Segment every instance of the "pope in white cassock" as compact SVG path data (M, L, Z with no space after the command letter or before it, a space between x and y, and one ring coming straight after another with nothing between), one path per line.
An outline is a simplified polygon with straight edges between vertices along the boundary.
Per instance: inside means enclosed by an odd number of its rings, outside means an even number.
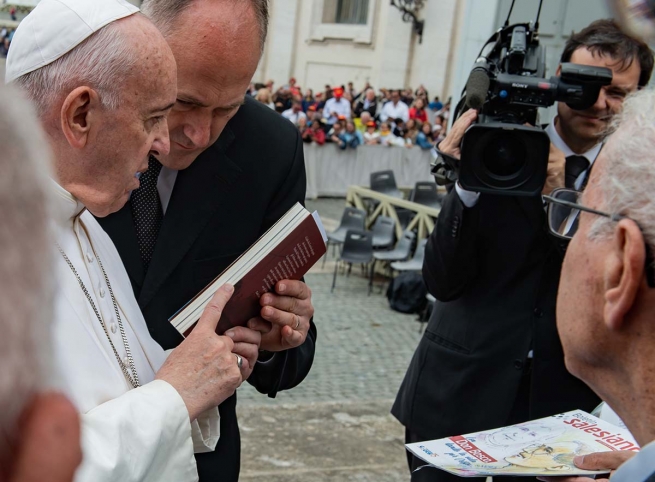
M169 355L150 336L116 248L92 215L104 216L121 208L139 183L136 174L147 170L149 154L168 154L169 144L166 117L176 99L176 68L172 53L158 30L133 6L123 0L43 0L17 29L7 61L5 81L19 84L34 102L54 154L57 182L51 182L57 198L55 225L58 291L53 326L56 359L69 396L81 412L83 460L75 479L83 481L197 481L194 453L214 450L220 434L217 405L230 395L250 373L253 361L237 355L232 339L217 336L214 331L222 308L232 294L229 286L220 290L193 333Z

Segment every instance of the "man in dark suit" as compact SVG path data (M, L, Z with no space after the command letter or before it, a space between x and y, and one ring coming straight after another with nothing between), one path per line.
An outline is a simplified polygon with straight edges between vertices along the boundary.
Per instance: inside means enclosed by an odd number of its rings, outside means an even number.
M303 202L306 185L302 144L297 128L265 106L245 95L258 63L267 29L268 5L266 0L145 0L142 9L163 32L173 51L178 67L178 99L168 119L171 146L170 152L150 161L149 169L141 177L141 187L133 192L125 208L101 222L117 247L130 277L135 294L152 335L164 348L174 348L183 339L168 322L169 318L222 271L297 202ZM276 292L263 295L261 317L250 320L247 327L238 327L227 332L235 340L235 350L255 365L248 381L260 392L273 398L278 391L293 388L307 375L314 357L316 329L311 319L313 312L310 289L302 282L285 280L276 284ZM240 459L240 439L235 409L236 394L220 405L221 425L220 438L215 452L195 455L201 481L238 481ZM257 331L262 333L259 354L256 348Z
M562 260L560 245L547 233L542 197L517 197L468 192L457 185L446 198L427 247L423 273L428 289L438 300L397 396L392 412L405 427L407 442L415 442L499 427L574 409L592 410L600 401L591 390L567 372L555 322L555 303ZM546 184L542 193L547 194L557 187L583 188L589 169L572 173L572 156L583 156L587 165L592 165L601 148L600 136L612 115L619 111L624 97L649 81L653 66L652 54L646 45L623 34L612 21L598 21L568 39L561 61L611 68L613 72L612 84L603 88L594 106L584 111L574 111L564 104L558 104L558 116L546 129L552 143ZM460 117L439 147L442 152L459 159L461 138L476 117L476 111L468 111ZM412 481L455 481L457 477L432 469L424 469L413 474ZM423 464L419 459L409 456L410 469Z

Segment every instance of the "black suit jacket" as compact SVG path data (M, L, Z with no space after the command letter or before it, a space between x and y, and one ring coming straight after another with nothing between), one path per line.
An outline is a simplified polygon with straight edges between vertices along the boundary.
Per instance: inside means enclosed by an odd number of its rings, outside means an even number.
M304 202L306 184L303 150L300 135L294 126L269 108L247 97L246 102L228 124L217 142L200 155L189 168L178 173L148 271L144 275L129 203L120 211L99 221L115 243L130 277L134 291L152 336L167 350L176 346L183 340L167 319L211 281L275 222L296 202ZM259 391L273 397L278 391L294 387L304 379L312 365L315 349L316 329L312 321L308 337L301 347L277 354L267 365L258 364L248 381ZM235 409L237 400L235 394L220 405L221 425L220 439L215 452L196 456L201 481L238 481L240 459L240 438Z
M361 117L362 112L366 111L370 113L372 118L376 118L378 102L376 100L371 103L368 108L364 108L364 97L355 103L354 112L354 117Z
M436 438L504 426L508 421L527 362L528 352L533 350L529 413L531 420L574 409L592 410L600 401L587 386L567 372L555 322L555 303L563 257L561 248L547 232L545 212L540 196L527 198L482 194L474 208L465 208L454 189L445 199L436 226L427 245L423 273L429 291L437 298L431 318L412 360L391 412L408 428L426 438Z

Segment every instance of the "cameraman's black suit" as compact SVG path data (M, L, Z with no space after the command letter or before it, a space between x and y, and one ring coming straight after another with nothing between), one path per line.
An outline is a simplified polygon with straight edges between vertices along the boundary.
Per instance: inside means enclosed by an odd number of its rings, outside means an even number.
M436 226L427 245L423 276L430 292L437 298L431 318L412 360L391 412L407 428L409 441L427 440L499 427L574 409L592 410L600 401L588 387L567 372L555 322L555 305L563 254L556 241L547 233L546 216L541 196L528 198L481 194L475 207L466 208L454 188L445 199ZM460 479L435 469L422 469L411 480L447 481ZM535 357L527 358L531 349Z

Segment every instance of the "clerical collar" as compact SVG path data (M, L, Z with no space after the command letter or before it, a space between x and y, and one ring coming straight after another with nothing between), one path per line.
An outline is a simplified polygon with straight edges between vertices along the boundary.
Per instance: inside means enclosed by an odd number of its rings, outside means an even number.
M560 136L555 127L555 118L546 128L545 130L553 145L564 153L565 157L576 155ZM592 164L596 159L602 147L602 142L600 142L586 152L581 154L583 156Z
M78 216L86 209L84 205L55 181L51 180L58 208L56 213L54 214L57 220L61 223L74 220Z

